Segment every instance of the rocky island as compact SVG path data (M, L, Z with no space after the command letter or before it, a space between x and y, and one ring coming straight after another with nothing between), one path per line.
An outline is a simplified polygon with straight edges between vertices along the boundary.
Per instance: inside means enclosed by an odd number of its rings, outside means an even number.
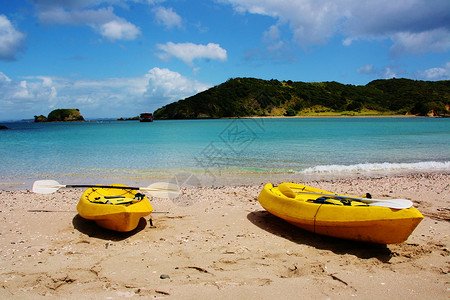
M42 115L38 116L34 116L34 122L62 122L81 121L85 121L85 120L78 109L58 109L54 110L46 117Z

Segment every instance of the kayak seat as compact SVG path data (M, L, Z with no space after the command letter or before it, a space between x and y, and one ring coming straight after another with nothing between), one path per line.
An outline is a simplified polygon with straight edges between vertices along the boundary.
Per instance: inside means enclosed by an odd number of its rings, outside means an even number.
M138 202L141 201L134 198L128 198L121 196L114 196L110 197L106 196L107 197L103 196L104 197L97 197L93 200L90 201L93 203L102 204L121 205L126 205Z
M307 200L310 202L321 204L327 204L341 206L368 206L368 204L356 200L348 199L337 198L327 197L318 197L320 198L312 199Z
M103 204L122 205L127 205L131 204L136 203L144 199L145 195L140 193L136 193L134 198L129 198L122 196L101 196L94 198L95 199L90 201L93 203Z
M368 206L367 204L362 202L353 200L351 199L327 197L318 197L320 198L313 199L309 199L308 201L321 204L328 204L342 206ZM289 198L294 199L295 199L297 195L287 184L283 183L278 185L278 191L283 195ZM371 196L368 192L365 196L367 198L371 198Z
M279 185L278 186L278 190L285 196L289 198L295 199L296 198L296 194L287 184L283 183Z
M310 201L314 203L321 204L328 204L333 205L344 206L345 204L340 200L342 199L337 199L329 197L318 197L320 198L312 199L307 200Z

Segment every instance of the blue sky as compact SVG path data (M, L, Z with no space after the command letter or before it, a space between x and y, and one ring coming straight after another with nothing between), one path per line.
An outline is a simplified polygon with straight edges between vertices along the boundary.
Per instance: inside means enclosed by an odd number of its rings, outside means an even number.
M26 119L41 114L47 115L54 108L78 108L86 119L106 117L131 117L145 111L153 111L166 104L185 98L236 77L249 77L310 82L335 81L347 84L364 85L375 79L398 77L420 80L450 80L450 1L446 0L235 0L56 0L0 0L0 120Z

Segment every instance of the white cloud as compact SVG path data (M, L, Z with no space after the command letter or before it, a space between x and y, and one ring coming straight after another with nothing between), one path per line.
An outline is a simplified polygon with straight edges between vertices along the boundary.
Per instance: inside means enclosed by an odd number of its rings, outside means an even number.
M336 35L344 35L343 44L347 46L351 45L352 41L359 39L391 39L394 44L390 52L399 56L407 53L420 54L427 52L444 52L450 50L450 1L446 0L427 1L415 0L405 0L401 1L383 0L372 1L368 0L295 0L221 0L221 2L231 4L237 12L263 15L273 17L276 21L276 25L287 24L293 35L293 40L303 47L325 43L328 39ZM271 28L264 33L265 39L270 34Z
M345 15L345 11L338 1L329 1L299 0L295 1L289 0L267 0L263 1L257 0L223 0L232 4L237 12L246 12L269 16L277 19L279 24L288 24L293 34L295 41L302 46L306 46L316 44L323 44L336 30L335 26Z
M180 16L175 12L174 12L172 8L167 8L160 6L153 8L153 12L155 15L156 19L159 24L164 26L168 28L169 29L176 27L182 28L182 20Z
M281 33L279 28L278 25L272 25L263 35L263 40L266 44L266 48L270 54L269 55L269 56L278 58L281 56L285 56L285 53L283 53L283 49L285 45L284 41L280 40Z
M153 102L160 103L161 106L176 101L198 93L211 87L212 86L184 77L178 73L167 69L153 68L145 76L147 80L146 90L144 94L146 101L150 100Z
M211 43L205 45L189 43L180 43L176 44L172 42L169 42L165 44L157 44L158 49L164 51L157 55L162 59L170 59L171 57L175 57L181 60L193 68L193 61L197 59L210 59L223 61L227 61L227 52L225 49L221 48L219 44Z
M419 72L419 75L424 78L428 80L450 80L450 62L448 62L442 67L438 67L432 68L422 71Z
M392 66L386 66L379 68L374 68L376 67L372 64L368 64L356 69L357 73L361 74L368 75L371 77L381 78L388 79L398 77L405 73L405 71L397 68L398 67Z
M271 51L269 52L274 52L278 51L282 49L284 45L284 42L283 41L279 41L275 43L267 46L267 50Z
M47 114L54 108L78 108L85 117L123 117L136 115L141 111L151 111L170 103L190 96L207 89L211 86L186 77L168 69L152 68L148 73L138 77L124 78L89 79L38 76L26 77L21 80L13 80L0 71L0 89L2 93L0 100L0 120L32 118L34 115Z
M391 67L386 67L383 72L382 77L386 79L394 78L397 77L397 73L393 70L392 69Z
M0 112L0 117L3 119L8 119L17 114L17 112L23 111L27 111L31 108L41 104L43 102L50 103L55 100L56 96L57 96L56 91L53 87L48 85L49 81L44 78L36 80L24 80L18 81L12 80L0 71L0 89L2 92L2 96L0 99L0 105L2 109ZM28 114L22 117L17 117L20 119L30 117Z
M374 66L373 64L368 64L366 65L361 67L357 69L357 72L361 74L373 74L375 73Z
M356 38L345 38L342 42L343 45L346 46L350 46L353 42L355 39Z
M137 26L118 16L114 13L114 9L110 6L106 7L90 8L104 3L120 5L122 1L104 1L86 0L82 1L70 0L57 1L43 0L35 0L39 22L46 24L63 24L81 26L89 26L93 28L104 37L110 40L134 40L140 35L141 31Z
M395 56L399 56L408 53L422 55L428 52L444 52L450 49L450 30L443 28L433 30L416 33L408 32L401 32L397 33L392 36L392 40L394 41L394 45L391 49L391 53Z
M9 19L4 15L0 15L0 60L14 60L17 53L23 50L25 41L25 35L19 31L15 29Z
M264 39L266 42L270 42L278 40L280 37L280 31L278 27L279 26L273 25L265 32L264 33Z
M44 8L49 7L62 7L66 8L73 9L81 8L90 6L95 5L102 2L106 2L107 1L97 0L31 0L31 2L32 2L39 6Z
M4 74L5 73L0 72L0 85L2 85L6 83L10 83L11 81L11 79Z
M120 18L101 25L99 30L102 36L106 37L110 40L135 40L140 33L140 29L134 25Z
M41 23L48 24L57 24L80 25L86 25L100 24L108 22L113 20L117 18L113 11L113 7L101 8L96 10L92 9L86 9L68 10L61 7L48 7L44 10L38 10L38 19Z

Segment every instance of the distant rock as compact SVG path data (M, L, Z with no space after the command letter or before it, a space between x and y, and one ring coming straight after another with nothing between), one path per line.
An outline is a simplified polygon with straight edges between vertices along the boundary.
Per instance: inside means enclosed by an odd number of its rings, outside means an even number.
M46 117L42 115L38 116L35 116L35 122L62 122L81 121L85 121L85 120L81 114L78 109L57 109L55 110L54 110Z
M8 129L8 127L1 125L0 126L0 130L4 130Z
M42 115L38 116L34 116L34 120L35 118L34 122L38 123L39 122L46 122L48 121L47 117L43 116L45 115Z

